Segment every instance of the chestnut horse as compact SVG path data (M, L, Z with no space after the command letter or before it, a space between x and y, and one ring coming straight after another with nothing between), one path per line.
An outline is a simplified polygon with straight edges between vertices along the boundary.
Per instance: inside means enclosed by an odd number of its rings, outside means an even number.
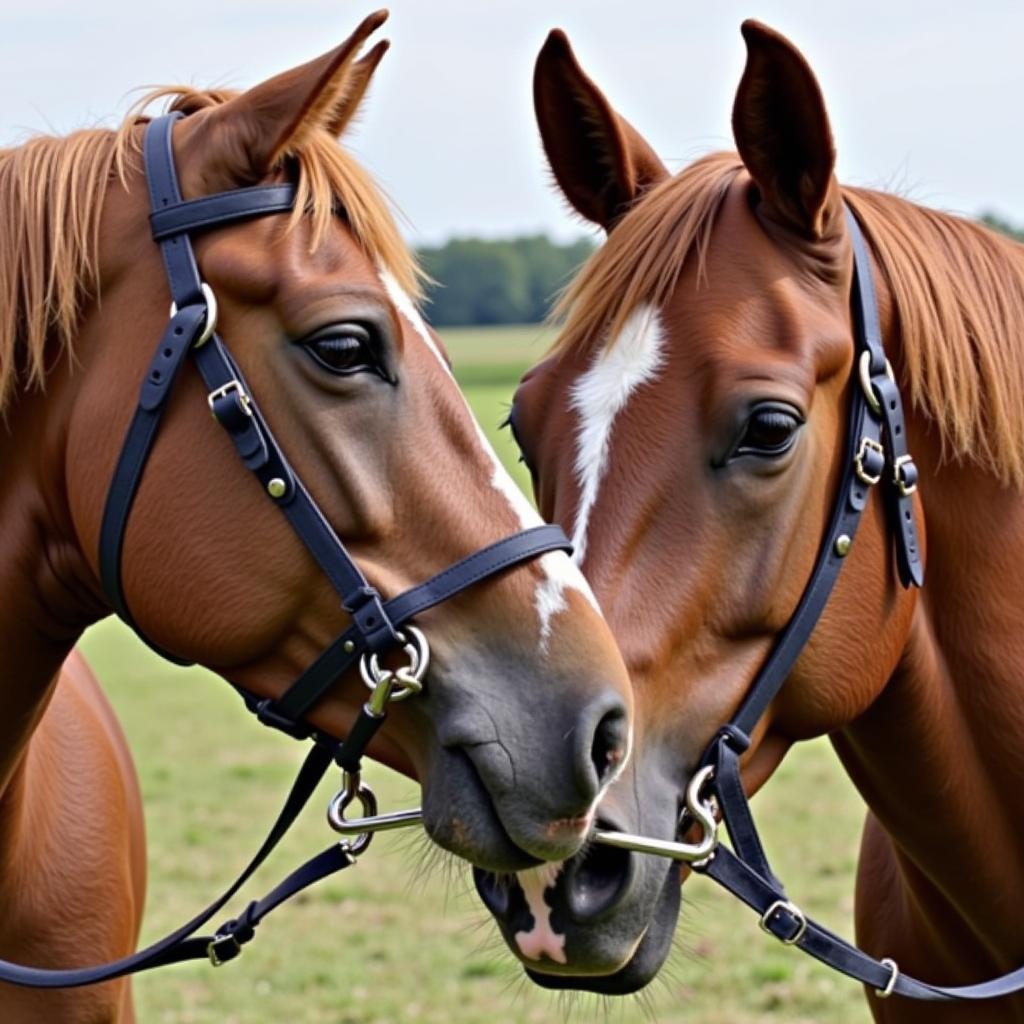
M74 967L125 955L136 942L144 888L141 808L128 753L114 718L73 647L85 627L110 613L97 562L101 518L114 467L170 302L160 251L151 238L140 144L147 120L137 112L117 131L83 131L64 138L37 138L0 154L0 457L0 589L0 958L43 967ZM208 231L194 241L201 274L219 299L219 329L303 481L374 586L387 595L403 590L470 552L540 521L500 467L456 387L439 341L416 312L417 270L383 201L365 173L336 142L356 112L387 43L356 59L362 43L385 18L371 15L341 47L243 93L171 89L173 155L186 199L264 182L296 186L295 210ZM511 871L573 854L583 843L597 797L626 753L631 701L626 670L584 579L564 553L548 553L418 617L434 651L423 694L394 710L371 752L423 785L426 828L436 842L480 866ZM122 560L126 601L141 632L176 658L202 663L259 698L276 698L349 622L335 591L210 418L206 390L193 367L182 372L129 518ZM91 989L44 992L0 986L0 1013L5 1023L132 1020L126 982ZM306 721L329 736L343 737L365 699L365 689L350 677L313 708Z
M611 827L673 839L681 793L713 736L733 715L792 615L811 574L846 465L848 408L858 388L851 311L853 257L842 205L849 205L869 242L883 337L907 412L907 436L921 476L912 514L928 551L922 590L901 586L881 494L873 495L822 619L756 730L742 765L748 793L764 785L794 742L826 733L869 807L858 868L855 925L860 946L918 978L945 985L975 983L1024 964L1024 587L1024 253L1019 246L972 223L877 192L838 185L830 124L817 82L800 53L775 31L746 22L747 63L735 100L733 126L738 154L709 155L673 175L581 69L564 34L552 32L536 63L535 100L543 141L558 185L577 212L606 229L608 238L561 299L564 322L553 353L522 379L511 417L543 514L572 533L576 557L603 605L631 673L637 710L636 750L630 767L598 811ZM610 895L587 931L571 911L581 902L570 868L544 896L564 922L565 965L535 961L530 973L547 984L621 992L646 984L666 954L675 923L677 871L666 860L603 852L590 872ZM1016 996L969 1006L880 999L870 992L876 1020L930 1023L1024 1021L1024 999ZM799 901L799 879L786 879Z

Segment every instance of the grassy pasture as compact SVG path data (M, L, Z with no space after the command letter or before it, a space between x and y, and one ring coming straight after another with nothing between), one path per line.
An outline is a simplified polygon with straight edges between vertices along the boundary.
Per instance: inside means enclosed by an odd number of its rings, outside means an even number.
M468 872L409 834L384 834L356 867L300 898L270 919L240 959L216 971L206 965L169 968L135 983L141 1024L315 1024L386 1024L436 1022L524 1024L565 1019L710 1024L849 1024L868 1020L859 989L759 932L752 916L700 877L688 881L675 955L661 978L642 998L609 1002L557 999L526 984L471 891ZM247 860L276 812L303 752L299 745L253 724L230 689L200 669L179 669L161 662L112 619L92 628L82 644L118 710L132 746L144 790L149 838L150 883L143 940L155 938L208 902ZM755 803L770 852L794 899L823 922L850 935L854 865L863 806L842 775L828 744L821 740L797 750ZM446 331L445 339L474 411L521 483L526 483L507 433L496 430L520 372L547 347L541 328ZM332 837L321 818L331 791L326 786L293 834L233 906L240 909ZM368 774L387 810L417 803L415 784L375 767Z

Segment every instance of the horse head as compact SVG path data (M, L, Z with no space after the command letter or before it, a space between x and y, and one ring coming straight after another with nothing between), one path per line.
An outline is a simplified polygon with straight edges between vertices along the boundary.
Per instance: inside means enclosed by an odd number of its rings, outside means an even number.
M212 228L194 237L197 268L218 303L217 328L293 469L372 586L385 596L403 591L470 553L541 521L499 465L454 382L444 348L417 310L418 271L368 173L339 145L388 46L382 41L360 57L361 45L386 17L380 12L327 54L241 93L171 89L172 159L185 201L253 186L294 185L293 211ZM3 442L5 538L16 548L21 611L45 636L36 699L83 627L110 611L97 554L111 478L171 303L164 266L151 234L142 141L147 119L138 112L118 132L96 131L35 141L0 156L0 177L8 200L0 296L18 301L4 326L0 382L10 432ZM564 552L553 552L494 576L416 619L433 651L422 695L395 708L371 753L423 783L426 830L440 845L489 869L513 870L573 854L585 840L597 798L626 757L631 726L626 672L590 589ZM216 402L192 365L182 369L126 521L120 563L124 599L141 634L178 659L202 663L257 698L276 699L349 622L338 594L270 499L284 493L283 481L260 486L209 415ZM366 696L352 673L309 710L308 724L333 737L344 737ZM47 388L21 388L23 370Z
M857 387L851 311L852 257L828 116L813 72L789 41L757 22L743 24L748 60L734 101L733 126L738 154L712 154L674 175L582 70L562 32L552 32L537 61L534 99L544 145L558 186L578 213L607 230L607 240L565 293L560 309L565 321L552 354L522 379L510 421L530 469L542 513L571 532L576 558L601 601L630 670L637 709L634 757L598 807L598 826L670 840L677 837L683 794L712 738L734 713L793 615L818 557L844 465L851 386ZM758 723L743 762L744 785L752 793L770 776L793 741L838 729L868 708L883 688L903 650L916 598L897 581L883 503L872 497L838 587L781 693ZM647 984L667 956L680 904L679 869L666 860L596 846L570 863L543 895L564 921L565 963L526 962L531 976L543 985L622 993ZM510 938L517 926L512 914L501 922ZM869 203L847 195L857 212Z

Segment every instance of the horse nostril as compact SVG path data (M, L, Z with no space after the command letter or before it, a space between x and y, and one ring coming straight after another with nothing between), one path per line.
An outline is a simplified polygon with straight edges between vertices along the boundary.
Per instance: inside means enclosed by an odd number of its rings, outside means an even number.
M590 923L601 917L618 905L629 886L634 867L632 855L626 851L606 846L592 845L580 858L575 858L569 869L566 883L568 906L575 920L580 923Z
M597 724L591 746L591 761L595 769L599 787L603 785L615 774L627 753L628 737L628 716L624 706L618 705L606 713Z

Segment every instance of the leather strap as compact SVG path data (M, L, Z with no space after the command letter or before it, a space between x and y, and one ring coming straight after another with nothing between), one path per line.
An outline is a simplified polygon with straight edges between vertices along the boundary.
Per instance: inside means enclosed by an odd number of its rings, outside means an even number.
M291 211L295 203L296 187L288 184L238 189L161 207L151 212L150 219L153 238L158 242L175 235L188 234L272 213Z
M558 550L570 552L572 547L562 530L555 525L541 525L504 539L470 555L421 584L386 602L384 608L388 619L397 629L425 611L482 581L548 552ZM366 649L361 646L359 631L351 626L326 649L276 702L265 702L256 715L266 724L286 732L297 724L329 689L351 668Z
M168 323L142 385L137 406L121 449L108 492L101 527L99 547L99 565L102 585L115 612L158 654L179 665L187 663L161 649L145 636L133 619L123 590L121 567L125 531L134 500L163 416L172 386L181 370L190 347L203 328L207 311L204 303L183 306Z
M195 933L223 908L262 864L279 843L315 791L319 782L333 762L334 749L327 745L314 745L309 752L277 818L259 849L235 881L211 904L185 924L164 938L133 955L93 967L64 970L34 968L0 960L0 981L33 988L61 988L86 986L183 960L207 958L209 944L216 936L196 938ZM262 901L264 915L315 878L308 877L322 866L318 858L314 858L287 879ZM333 870L340 870L354 861L347 854L332 861ZM298 885L289 892L289 885Z
M830 597L847 554L853 544L872 484L857 474L857 461L860 452L878 444L879 424L869 413L866 401L857 388L851 398L850 423L844 458L844 469L836 502L812 574L793 615L757 676L731 723L733 728L748 738L785 682L809 640Z
M749 742L750 734L787 679L820 619L853 543L872 486L889 475L886 488L896 543L897 561L905 586L920 586L924 578L911 496L900 495L895 483L897 466L910 467L916 484L916 473L906 448L906 429L899 392L889 375L890 370L882 342L880 322L866 244L857 221L847 207L847 223L854 251L853 308L855 353L850 391L849 424L841 478L834 507L810 578L797 607L730 724L733 748L741 752ZM878 413L873 409L859 380L859 366L866 355L871 392L879 404ZM711 764L718 736L700 763Z
M743 788L721 790L717 767L714 783L737 853L720 844L709 862L693 869L708 876L753 909L761 918L762 927L781 941L799 948L828 966L883 993L930 1001L972 1001L1003 996L1024 990L1024 966L990 981L964 986L939 986L917 980L894 969L893 963L876 960L807 916L788 899L783 888L770 871L761 851L760 860L746 856L734 830L734 822L744 821L743 828L753 830L757 849L762 850ZM738 777L738 756L726 743L719 743L719 763L725 763L725 778ZM743 840L748 852L752 838L748 833Z
M173 125L182 115L176 112L154 119L147 126L144 136L143 147L147 184L150 197L151 214L160 210L176 207L183 202L175 169L172 140ZM201 288L201 282L192 247L186 235L177 235L161 240L160 249L172 299L180 307L192 304L205 303Z
M902 400L885 353L867 244L857 219L847 206L845 213L854 256L854 312L858 330L858 352L869 352L871 387L879 404L885 437L886 461L889 473L886 483L886 504L896 549L898 574L904 587L922 587L924 572L914 514L912 495L917 483L917 470L909 454Z

